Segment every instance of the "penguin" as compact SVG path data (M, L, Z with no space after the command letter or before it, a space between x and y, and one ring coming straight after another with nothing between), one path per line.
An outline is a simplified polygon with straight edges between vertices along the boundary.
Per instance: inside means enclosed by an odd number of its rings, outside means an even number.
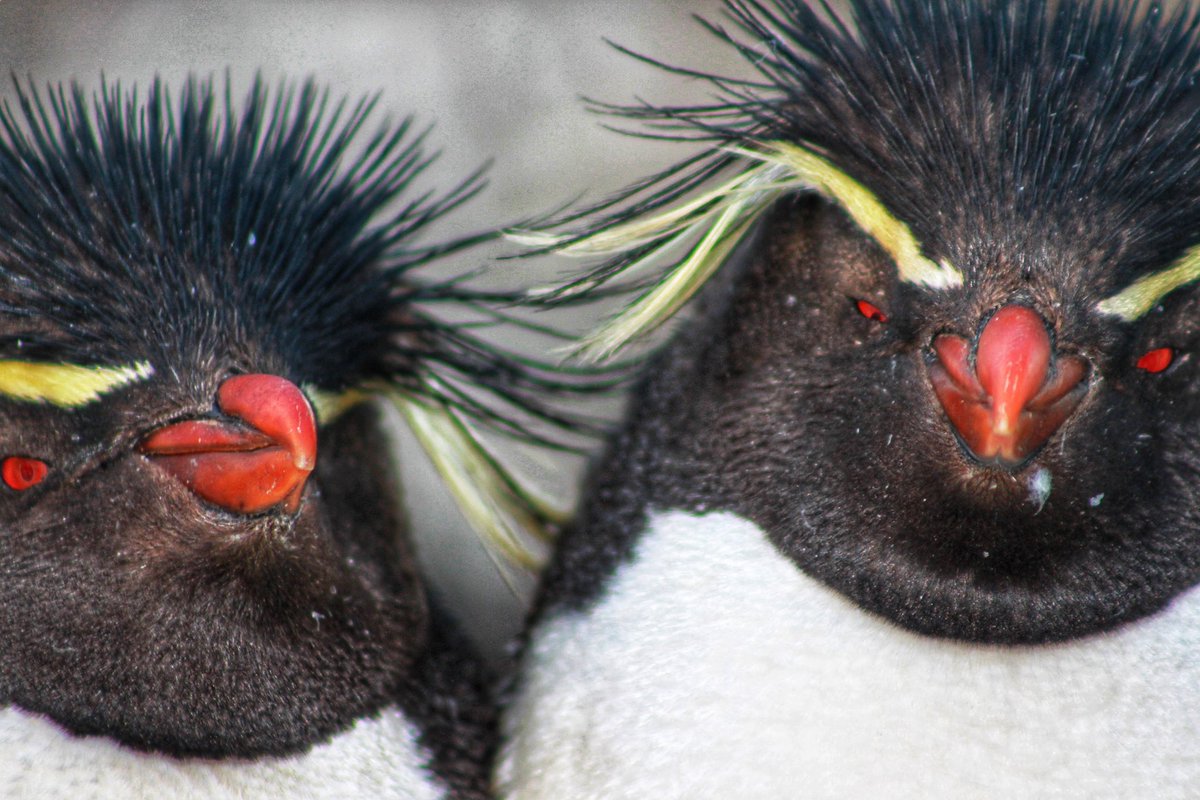
M440 309L485 309L497 299L434 271L437 262L491 238L488 233L425 244L428 229L482 190L482 171L441 192L415 190L432 160L413 121L373 123L377 98L340 99L310 82L269 88L257 78L242 103L229 85L192 77L174 95L157 79L145 94L108 82L93 96L77 85L37 87L16 81L15 100L0 110L0 653L0 796L7 798L486 798L495 717L483 668L422 585L401 504L386 408L394 404L451 477L458 471L494 481L506 475L486 458L478 429L519 435L521 414L542 409L547 377L485 340L478 322L450 323ZM455 496L515 508L517 497L457 481Z
M852 0L840 5L795 0L730 0L724 21L703 24L750 62L749 78L644 60L712 87L711 103L602 106L623 121L690 147L690 156L614 198L513 238L531 251L586 259L589 266L557 289L564 299L623 288L629 303L577 346L581 358L606 359L629 345L654 342L621 428L592 468L581 513L564 534L543 581L503 717L495 784L502 798L1070 798L1195 797L1200 779L1200 175L1200 13L1194 5L1117 0Z

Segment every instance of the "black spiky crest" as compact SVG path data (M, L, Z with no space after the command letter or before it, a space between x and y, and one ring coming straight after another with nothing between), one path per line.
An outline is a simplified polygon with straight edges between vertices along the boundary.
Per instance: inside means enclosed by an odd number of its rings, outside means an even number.
M644 124L638 135L699 142L707 149L597 205L552 221L569 229L543 249L587 249L588 242L699 196L723 175L745 173L754 162L731 150L761 151L772 142L794 143L826 159L875 195L894 216L912 228L926 255L935 262L967 264L979 242L1021 239L1025 252L1110 254L1103 274L1085 276L1096 288L1095 300L1167 265L1200 240L1200 13L1185 3L1172 9L1139 0L1081 0L1077 2L978 0L848 0L844 15L822 0L727 0L730 28L699 20L713 34L737 49L758 74L751 80L671 66L637 54L629 54L671 72L706 80L717 90L714 102L691 106L595 104L600 111ZM664 264L667 276L683 262L661 251L673 241L649 237L623 250L565 289L563 294L585 294L639 262ZM686 221L717 213L732 191L697 209ZM744 194L745 186L724 185Z
M435 157L423 152L427 131L415 132L411 119L364 132L378 98L332 100L311 82L270 91L259 78L239 106L226 79L222 92L209 80L188 79L175 102L157 79L145 97L107 82L93 99L77 85L39 90L16 82L16 101L0 114L0 357L104 366L147 362L159 369L175 369L181 353L202 364L232 341L248 341L268 350L296 382L334 392L369 384L391 386L525 436L526 428L475 392L480 389L505 405L568 427L572 424L543 398L568 387L539 365L497 350L474 335L480 314L471 323L451 324L428 312L433 305L470 308L493 321L504 315L485 306L512 298L470 290L456 279L426 277L420 269L442 256L488 239L488 232L432 246L415 242L428 226L475 195L483 186L481 169L444 194L405 195Z
M327 100L308 84L299 93L282 90L272 103L263 85L256 82L244 110L237 113L227 93L223 104L209 83L187 82L176 111L163 84L155 82L146 99L107 85L90 104L80 86L52 88L44 98L36 89L17 87L18 112L6 107L0 157L6 311L27 317L37 326L5 336L6 350L20 338L22 356L89 363L155 362L164 346L194 351L214 326L242 325L258 334L253 338L304 350L311 374L304 377L336 388L352 382L383 338L367 326L381 324L389 281L377 271L366 271L424 220L391 219L368 233L367 227L422 167L419 143L406 141L407 122L388 138L378 137L363 159L338 176L339 163L371 105L362 102L342 120L343 104L325 119Z
M512 324L559 336L518 317L522 294L473 290L469 275L436 275L434 262L497 237L494 230L428 245L418 241L433 224L483 188L482 168L443 194L417 191L414 185L434 159L411 119L365 131L378 99L334 100L311 82L270 90L257 77L243 103L235 103L230 86L192 78L173 100L158 79L145 96L106 82L92 99L76 84L40 90L15 80L16 100L0 108L0 359L22 371L27 362L116 368L110 386L146 379L186 384L238 370L275 372L306 388L324 422L363 398L384 397L397 406L471 524L490 548L512 561L531 564L538 541L552 533L564 514L493 456L473 422L533 445L573 450L602 426L563 402L579 394L606 393L622 379L615 373L561 368L499 348L480 335L481 329Z

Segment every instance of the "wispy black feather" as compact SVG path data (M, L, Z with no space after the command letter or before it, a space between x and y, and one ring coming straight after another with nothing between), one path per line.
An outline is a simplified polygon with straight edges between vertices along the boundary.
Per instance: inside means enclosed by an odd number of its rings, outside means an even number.
M597 110L638 123L640 135L704 143L708 149L600 204L555 220L574 242L681 201L716 174L743 163L724 148L784 140L817 151L874 193L891 212L909 225L931 259L954 262L970 275L973 257L995 243L1022 239L1013 250L1070 256L1085 252L1109 255L1103 274L1088 276L1102 291L1159 269L1200 240L1200 15L1189 4L1164 5L1136 0L1084 0L1077 2L982 0L848 0L844 16L824 2L728 0L726 25L700 21L710 32L737 49L753 69L748 77L725 76L637 57L666 70L710 82L716 96L709 104L674 106L645 102L632 106L596 105ZM646 253L645 247L601 264L573 287L580 290L611 278Z
M448 322L430 310L448 305L491 324L503 316L489 306L511 302L516 295L475 291L460 279L430 276L423 266L494 236L489 232L430 246L417 241L431 224L475 195L483 186L482 169L444 193L415 193L413 184L434 159L410 119L365 131L377 100L334 100L311 83L271 91L257 79L242 103L210 81L188 80L175 102L157 80L145 96L108 83L92 99L77 85L40 90L16 81L16 101L0 110L0 357L110 365L147 361L161 372L221 364L253 342L255 356L297 383L335 391L377 382L431 399L518 436L536 437L520 419L532 417L565 429L587 424L555 408L554 396L588 389L572 376L502 351L476 336L477 324Z

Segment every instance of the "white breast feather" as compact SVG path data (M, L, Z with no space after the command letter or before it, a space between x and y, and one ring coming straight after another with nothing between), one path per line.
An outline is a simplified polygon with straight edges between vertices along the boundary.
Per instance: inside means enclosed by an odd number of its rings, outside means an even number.
M511 800L870 798L954 798L1077 798L1081 800L1200 797L1200 591L1193 590L1160 614L1114 632L1052 647L997 647L946 642L912 634L865 612L804 574L777 552L755 525L730 513L696 516L676 511L653 515L631 562L623 567L599 604L586 614L565 613L542 624L531 640L522 690L504 723L508 738L496 780Z
M426 770L427 755L420 751L415 728L396 710L386 710L377 718L361 720L351 729L299 756L245 760L176 759L132 751L101 737L75 738L44 718L10 708L0 710L0 796L8 800L209 800L224 798L243 800L359 800L363 798L397 798L401 800L441 800L445 795Z

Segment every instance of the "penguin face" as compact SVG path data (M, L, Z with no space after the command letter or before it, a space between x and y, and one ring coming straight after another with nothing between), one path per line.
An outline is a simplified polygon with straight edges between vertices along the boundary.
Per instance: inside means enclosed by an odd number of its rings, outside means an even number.
M1071 261L1027 278L1001 272L1002 252L983 254L963 287L934 293L902 284L890 259L834 206L809 198L782 201L763 222L760 238L740 269L734 298L705 371L703 398L693 427L712 463L726 465L719 480L723 494L763 525L787 555L865 605L919 631L965 638L1026 641L1059 638L1147 612L1191 583L1196 567L1196 507L1189 445L1198 415L1189 352L1196 344L1194 294L1174 295L1135 327L1094 313L1094 293L1082 291ZM973 396L956 382L982 381L988 356L1015 373L1033 349L1048 361L1031 380L1010 437L996 444L998 389L978 391L985 418L978 422L962 411ZM947 342L963 343L963 364L949 363ZM994 355L995 339L1008 337L1017 352Z
M217 756L292 752L321 739L388 703L426 641L426 608L406 545L390 466L374 409L362 407L349 411L315 436L315 470L282 500L248 512L203 496L205 477L191 487L164 459L256 459L273 446L242 452L215 451L202 442L187 456L163 456L146 450L156 435L196 421L247 429L218 408L219 388L202 401L215 380L198 381L190 392L150 380L71 411L46 405L4 403L2 415L5 451L46 465L42 481L6 482L0 503L4 532L0 552L6 578L0 595L6 646L2 666L4 697L22 708L47 714L76 733L102 734L130 745L178 754ZM238 475L238 486L278 478L270 466L251 464ZM259 405L305 398L297 394Z

